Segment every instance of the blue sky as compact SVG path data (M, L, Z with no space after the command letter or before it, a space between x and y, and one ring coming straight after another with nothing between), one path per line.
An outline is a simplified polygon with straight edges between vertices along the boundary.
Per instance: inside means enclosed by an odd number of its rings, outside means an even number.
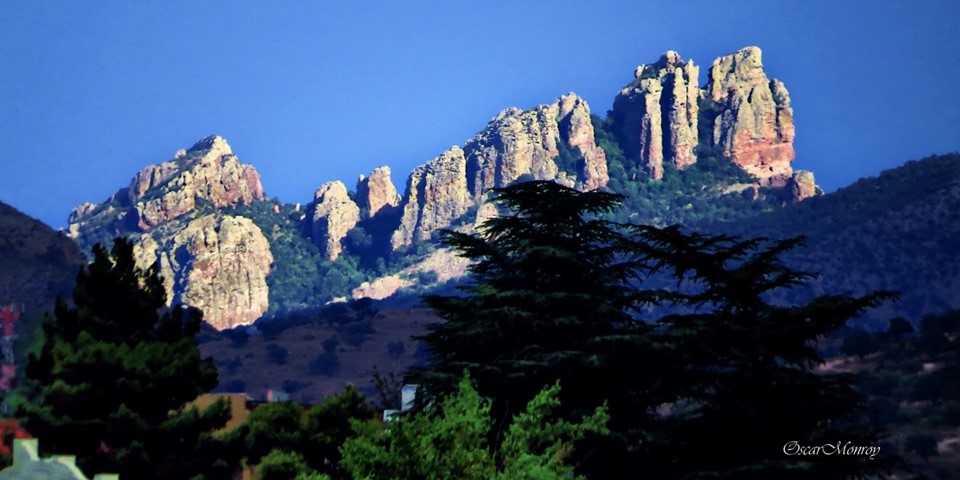
M670 48L706 67L716 57L750 44L762 47L767 74L784 81L791 93L797 126L795 168L813 170L819 183L829 191L913 158L960 150L960 1L867 2L795 1L586 2L507 1L263 2L152 1L148 2L2 2L0 15L0 199L56 227L64 227L69 210L83 201L101 201L121 187L143 166L169 159L174 152L213 132L226 136L241 160L256 165L268 195L289 202L309 202L314 189L327 180L342 179L352 188L357 176L385 163L393 168L394 182L402 189L410 169L478 132L499 110L511 106L527 108L574 90L586 99L596 113L604 114L637 65L654 61Z

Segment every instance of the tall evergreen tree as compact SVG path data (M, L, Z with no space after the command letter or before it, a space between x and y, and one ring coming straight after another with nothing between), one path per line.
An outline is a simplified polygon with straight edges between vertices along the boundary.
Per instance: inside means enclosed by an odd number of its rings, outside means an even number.
M619 205L619 195L578 191L547 182L529 182L493 191L493 199L508 212L483 224L475 234L445 232L444 241L472 261L470 280L460 296L430 296L425 300L442 318L422 337L433 355L428 366L411 371L411 380L422 384L427 401L452 390L458 372L469 367L481 395L491 398L494 418L507 419L542 387L560 378L565 387L559 414L570 416L605 401L609 402L611 438L590 440L580 470L592 478L630 478L641 474L649 478L712 477L745 478L798 475L807 478L869 472L882 464L860 456L791 457L783 452L786 442L848 442L857 446L876 445L877 433L855 425L863 402L852 386L852 377L818 372L817 340L888 296L824 296L796 306L773 302L773 297L807 282L811 276L791 270L780 261L780 254L800 244L797 238L774 243L684 232L678 227L661 228L610 222L601 217Z
M18 405L18 415L24 419L27 430L42 440L43 449L51 453L77 455L80 467L88 473L119 472L122 478L163 479L195 478L227 478L239 459L239 451L213 437L213 431L224 426L229 416L227 403L220 401L202 412L184 405L217 385L217 372L211 358L202 359L195 340L203 315L196 309L179 307L165 308L165 292L156 266L144 271L135 265L132 243L117 238L111 251L95 245L93 262L79 272L72 297L72 306L61 300L56 304L54 316L43 321L44 340L38 351L28 355L25 397Z
M854 375L816 371L824 362L816 343L862 312L893 296L881 291L866 296L824 295L796 305L773 301L776 295L805 284L815 276L791 269L782 263L781 254L802 244L801 237L772 242L761 238L744 240L731 237L682 232L678 227L665 228L637 227L654 268L665 268L682 287L674 289L672 297L678 308L658 321L658 343L669 345L674 357L667 387L677 397L664 416L662 443L648 446L652 457L675 459L664 467L663 476L676 478L845 478L888 469L894 459L888 455L879 460L863 455L842 455L844 446L878 446L878 432L861 424L864 402L854 387ZM839 447L837 452L816 456L796 455L790 441L799 445Z
M559 414L574 419L607 401L611 416L611 437L579 452L592 457L599 466L626 457L628 433L649 419L652 407L663 401L654 389L661 353L650 341L651 326L633 319L657 295L634 287L647 272L641 251L619 224L601 218L619 205L621 197L613 193L579 191L550 182L532 181L493 191L492 200L505 210L504 215L486 221L475 234L444 231L444 242L472 261L468 283L461 288L463 295L425 297L425 301L444 321L428 326L428 333L422 337L433 356L426 367L412 370L409 381L421 384L422 398L430 399L454 391L464 369L469 369L480 393L491 398L493 417L503 421L516 413L543 388L559 379L564 386Z

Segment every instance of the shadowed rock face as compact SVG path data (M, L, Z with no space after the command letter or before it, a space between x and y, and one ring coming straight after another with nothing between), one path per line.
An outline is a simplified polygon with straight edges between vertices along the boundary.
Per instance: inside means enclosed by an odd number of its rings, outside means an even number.
M654 64L641 66L636 69L633 82L619 92L614 102L613 114L627 158L636 162L651 178L662 179L664 162L672 163L677 169L682 169L696 162L695 149L698 141L699 91L699 67L692 61L684 62L677 52L668 51Z
M755 47L747 47L733 54L721 57L714 61L711 67L705 96L711 100L719 112L711 126L713 146L720 148L723 154L747 172L756 176L764 186L784 187L793 174L791 163L795 157L793 145L795 130L789 95L782 81L768 79L763 69L761 49Z
M313 216L312 233L314 242L320 249L322 254L329 260L335 260L343 250L342 241L349 231L355 227L360 219L360 209L350 197L344 184L339 181L324 183L315 193L315 207Z
M266 278L270 271L273 258L268 241L261 231L249 218L211 214L191 221L179 229L162 236L142 233L134 247L138 265L144 269L158 261L167 293L168 304L179 303L195 307L203 311L205 321L218 330L251 324L268 310L268 290Z

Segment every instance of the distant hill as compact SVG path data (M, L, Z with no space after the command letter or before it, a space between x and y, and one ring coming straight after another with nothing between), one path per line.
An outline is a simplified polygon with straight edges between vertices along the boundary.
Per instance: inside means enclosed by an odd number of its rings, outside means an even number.
M85 261L76 243L63 234L5 204L0 201L0 305L21 305L25 307L28 315L51 308L57 295L69 296L78 270Z
M776 238L803 235L808 237L807 246L789 254L788 259L794 267L822 274L816 285L817 291L830 293L849 292L860 294L879 289L899 291L903 298L874 312L871 316L882 319L901 315L916 322L922 315L960 308L960 154L952 153L916 160L883 172L878 177L864 178L834 193L810 199L782 210L762 214L736 222L712 224L708 229L748 236L765 236Z

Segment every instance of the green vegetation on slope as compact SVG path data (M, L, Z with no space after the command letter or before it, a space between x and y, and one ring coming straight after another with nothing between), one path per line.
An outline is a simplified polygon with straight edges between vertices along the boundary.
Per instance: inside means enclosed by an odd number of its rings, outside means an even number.
M608 189L624 196L623 208L615 215L616 220L658 225L684 224L689 226L713 222L728 222L779 209L782 202L781 193L761 188L756 199L751 186L756 181L730 161L721 157L718 153L698 147L698 162L680 172L666 161L664 165L664 177L660 180L652 180L635 165L626 159L609 116L605 121L594 115L592 119L597 142L606 154L610 179Z
M266 316L271 316L318 306L337 297L349 296L350 290L368 278L368 274L360 269L358 258L350 255L343 255L335 261L329 261L322 256L319 250L311 241L301 218L306 213L306 209L297 210L295 206L274 201L257 201L250 204L224 209L224 214L244 216L251 219L262 231L270 243L271 252L274 258L273 268L267 279L269 290L269 309ZM276 213L273 208L279 205L280 212Z

